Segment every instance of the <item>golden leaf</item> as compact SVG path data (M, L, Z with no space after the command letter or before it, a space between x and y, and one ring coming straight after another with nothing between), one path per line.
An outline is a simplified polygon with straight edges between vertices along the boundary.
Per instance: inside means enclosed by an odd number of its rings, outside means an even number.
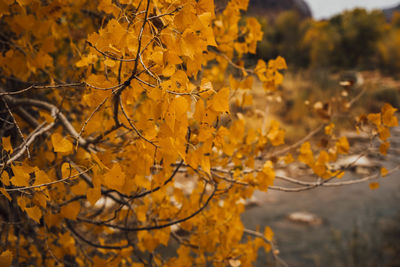
M29 208L27 207L26 206L25 210L29 217L35 221L35 222L40 223L40 219L42 216L42 212L40 208L36 206L32 207Z
M389 127L393 127L398 126L398 122L397 118L394 114L397 110L397 109L392 107L390 104L386 103L382 108L381 110L382 116L382 121L385 126Z
M379 188L379 183L375 182L371 182L369 185L369 186L371 190L375 190Z
M6 188L0 187L0 192L10 201L13 199L11 197L5 189Z
M379 138L384 141L385 141L391 136L390 131L388 127L387 127L382 126L378 127Z
M3 149L11 154L12 152L13 154L13 149L11 145L10 139L10 135L9 137L3 137L2 139L2 143Z
M370 115L369 113L367 117L368 119L370 121L378 127L381 125L381 114L379 113L371 113Z
M16 186L27 186L29 185L30 177L30 173L32 170L32 168L28 166L24 165L20 166L12 166L12 170L14 174L14 175L10 180L11 183Z
M347 154L349 151L349 144L347 138L345 136L341 137L336 143L336 146L338 153Z
M87 200L91 203L90 204L94 206L99 199L100 199L101 195L101 188L99 187L95 187L93 188L89 188L86 193Z
M44 171L40 170L36 171L35 172L35 183L34 181L33 186L35 186L48 183L51 182L51 181L48 176Z
M390 143L389 142L385 142L381 144L379 149L381 154L386 155L387 155L387 152L390 146Z
M10 250L7 250L3 251L0 255L0 266L7 267L11 266L13 256L11 251Z
M332 135L333 133L334 127L335 129L335 124L333 123L328 124L330 125L325 126L324 130L326 135Z
M258 172L257 177L256 176L259 185L259 189L262 191L267 191L268 187L272 185L273 185L275 178L275 172L273 168L273 165L271 161L266 161L263 167L262 171Z
M73 146L71 142L58 133L53 133L53 136L52 134L51 139L53 146L55 152L59 152L66 153L72 152L73 148Z
M382 167L380 171L381 172L381 176L383 177L387 176L387 175L389 172L386 168Z
M311 167L312 166L314 162L313 153L311 149L311 146L309 142L304 142L306 143L303 143L300 149L300 155L298 156L298 160L306 164Z
M274 234L270 227L268 226L266 226L264 232L264 236L268 241L272 241L273 240Z
M270 129L267 135L268 138L271 142L273 146L277 146L283 144L284 144L285 131L284 130L279 128L280 124L278 121L274 120L271 123Z
M123 173L121 168L119 164L118 163L114 163L112 167L104 176L104 185L110 188L110 189L114 189L118 190L122 188L125 183L125 173Z
M66 218L71 220L75 220L77 217L80 211L81 206L79 202L75 201L61 207L60 214Z
M225 87L220 90L215 94L210 102L209 107L213 109L214 111L219 112L229 112L229 88Z
M325 151L321 151L313 167L313 171L319 176L323 177L324 178L330 178L323 175L326 173L327 169L326 165L329 161L329 154Z

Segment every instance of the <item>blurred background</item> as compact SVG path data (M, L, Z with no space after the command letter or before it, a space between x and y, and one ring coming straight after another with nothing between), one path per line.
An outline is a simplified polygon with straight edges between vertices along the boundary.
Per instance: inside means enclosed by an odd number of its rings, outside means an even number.
M266 96L261 84L254 87L254 108L268 113L269 117L279 120L287 130L287 144L304 136L324 119L313 111L313 105L318 102L323 103L343 94L343 82L352 85L348 93L353 96L364 90L352 113L337 119L342 128L338 129L341 135L347 135L351 143L359 144L348 157L350 158L365 148L370 140L354 135L354 114L359 114L379 111L385 101L398 109L400 105L400 0L250 0L247 16L256 16L261 23L264 37L258 46L257 55L247 55L245 64L255 65L259 57L267 61L283 55L288 65L283 84L274 92ZM324 188L298 193L270 192L256 195L253 206L247 210L243 217L246 226L253 229L259 226L271 226L279 246L281 257L291 266L400 266L400 174L394 174L381 183L380 189L370 190L367 183L340 188ZM379 165L389 167L400 163L400 131L398 126L392 134L393 145L386 157L370 155L343 179L365 176L373 173ZM257 266L274 266L274 261L264 254L258 259ZM216 0L216 4L223 6L225 0ZM297 179L298 172L292 173Z

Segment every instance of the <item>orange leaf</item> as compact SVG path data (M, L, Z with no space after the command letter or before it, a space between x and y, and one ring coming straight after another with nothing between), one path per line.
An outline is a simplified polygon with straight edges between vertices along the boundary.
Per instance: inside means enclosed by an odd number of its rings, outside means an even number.
M308 165L308 166L312 166L314 162L313 152L312 152L310 143L308 142L304 142L306 143L303 143L300 149L300 155L298 156L298 160Z
M373 190L380 188L379 187L379 183L375 182L371 182L369 185L370 189Z
M25 210L29 217L35 221L35 222L40 223L40 219L42 216L42 212L40 208L36 206L29 208L25 208Z
M381 110L382 114L382 121L385 126L389 127L393 127L398 126L398 122L397 118L394 114L397 110L397 109L392 107L390 104L386 103L382 108Z
M272 241L274 234L270 227L266 226L268 227L265 227L264 236L267 240Z
M12 252L9 250L5 250L7 251L3 251L0 255L0 266L7 267L11 266L12 260L12 256L13 258Z
M60 213L66 218L71 220L75 220L78 215L80 211L81 206L80 203L75 201L76 202L72 202L65 206L61 207Z
M89 188L87 191L86 195L87 199L91 204L91 205L95 205L97 201L98 201L101 196L101 189L100 187L96 187L94 188Z
M10 180L13 185L18 186L29 186L30 174L32 168L28 166L24 165L22 166L12 166L12 170L14 174L14 175Z
M104 185L112 189L120 190L122 187L125 183L125 173L123 173L121 168L119 164L115 163L112 167L104 176Z
M73 146L71 142L58 133L54 133L51 137L51 139L53 146L55 152L69 153L70 152L73 150Z
M381 154L386 155L387 155L387 150L389 149L390 145L390 143L389 142L385 142L381 144L379 149Z
M10 135L9 137L3 137L2 139L2 143L3 149L9 152L9 153L13 153L13 149L11 145L10 139Z
M381 176L384 177L390 172L385 168L383 166L381 169Z
M10 201L13 199L11 197L5 189L6 188L0 187L0 192Z
M342 137L337 141L336 146L338 150L338 153L347 154L349 151L349 144L347 138L344 136Z
M210 102L210 108L217 112L229 112L229 88L225 87L226 88L223 88L215 94Z

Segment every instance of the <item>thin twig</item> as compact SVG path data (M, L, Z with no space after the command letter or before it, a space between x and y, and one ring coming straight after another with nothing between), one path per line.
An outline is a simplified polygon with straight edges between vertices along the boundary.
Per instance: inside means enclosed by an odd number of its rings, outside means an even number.
M5 105L6 108L14 123L15 127L16 127L19 134L23 141L23 145L25 146L25 150L27 153L28 158L30 159L30 154L25 137L24 137L22 132L14 116L7 103L7 102L3 96L2 99L2 100Z

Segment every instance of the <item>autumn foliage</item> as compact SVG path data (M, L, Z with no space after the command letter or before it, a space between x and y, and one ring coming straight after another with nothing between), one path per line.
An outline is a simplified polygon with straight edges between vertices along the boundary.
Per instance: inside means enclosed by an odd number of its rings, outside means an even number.
M282 56L265 62L261 60L254 66L246 66L243 56L256 52L257 42L262 39L261 27L255 18L241 18L249 2L245 0L232 0L221 10L215 11L213 0L165 0L73 1L5 0L0 3L0 73L1 155L0 212L1 218L0 265L71 266L206 266L251 266L261 246L279 262L271 229L245 229L240 219L246 200L257 190L299 191L321 186L338 186L346 168L335 168L332 163L351 149L348 140L338 135L334 125L335 113L349 111L352 99L342 98L335 109L321 119L321 126L294 144L285 145L285 131L278 121L273 120L256 128L249 126L246 114L230 112L231 99L239 95L234 104L241 107L251 107L253 83L258 79L262 84L266 94L280 94L277 90L283 79L282 70L288 68ZM390 127L397 126L396 109L387 104L382 108L381 113L358 116L357 128L380 140L380 150L384 155L389 147ZM302 162L316 178L315 182L303 182L293 178L275 176L275 169L287 167L293 161ZM325 136L326 146L315 148L312 140L317 134ZM278 178L292 182L294 186L287 188L273 185ZM315 112L324 112L325 104ZM393 171L384 169L382 175ZM165 253L165 247L174 252Z

